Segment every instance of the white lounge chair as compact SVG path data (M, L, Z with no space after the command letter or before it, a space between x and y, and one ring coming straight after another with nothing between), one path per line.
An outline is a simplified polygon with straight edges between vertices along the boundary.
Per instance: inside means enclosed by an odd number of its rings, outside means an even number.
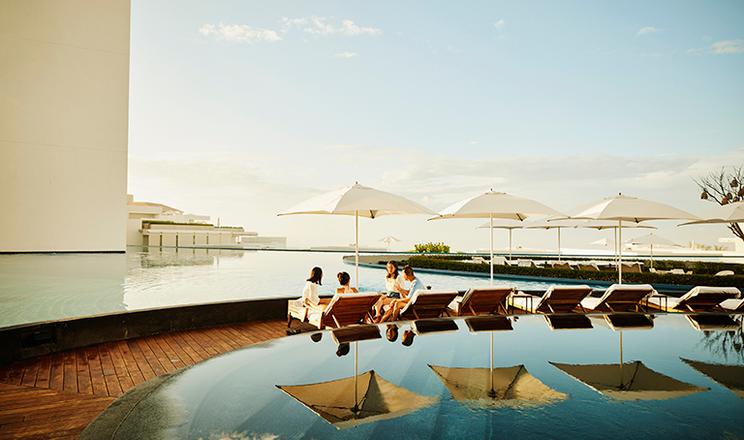
M592 293L592 288L586 285L579 285L577 286L550 286L542 297L535 297L531 295L514 295L510 297L509 304L513 307L529 313L570 313L581 307L581 301L586 297Z
M471 288L462 296L458 296L450 303L448 307L450 314L457 316L468 315L477 315L497 313L507 314L508 298L516 290L511 286L495 286L487 288Z
M713 276L731 276L735 275L735 272L731 270L723 270L718 272Z
M415 291L411 298L400 311L399 316L399 320L423 319L430 318L436 318L444 315L448 315L448 306L458 295L458 291L433 291L420 289Z
M606 312L639 311L642 307L642 301L651 295L655 295L656 291L651 285L645 284L639 285L617 284L613 284L605 290L605 293L600 297L586 297L581 302L581 306L585 309L598 312Z
M736 287L713 287L699 286L692 289L684 295L678 298L664 295L659 295L649 296L645 302L646 305L667 312L699 312L722 311L721 303L729 299L737 299L741 297L741 292Z
M744 313L744 299L728 299L721 302L721 307L725 310L738 313Z

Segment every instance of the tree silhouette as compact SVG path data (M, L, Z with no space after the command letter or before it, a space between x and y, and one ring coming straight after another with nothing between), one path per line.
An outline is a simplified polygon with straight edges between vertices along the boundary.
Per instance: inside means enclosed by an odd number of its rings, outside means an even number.
M744 166L728 167L724 167L710 173L706 176L701 177L694 180L702 192L700 198L704 200L708 200L723 205L740 201L744 201ZM736 223L732 223L727 226L735 236L744 241L744 232L740 226Z

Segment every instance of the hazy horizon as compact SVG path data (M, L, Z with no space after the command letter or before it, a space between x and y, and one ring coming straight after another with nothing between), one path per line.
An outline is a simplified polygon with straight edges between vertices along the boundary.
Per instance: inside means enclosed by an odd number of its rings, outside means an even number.
M321 192L359 183L405 195L435 210L490 188L537 199L566 214L584 204L619 193L667 202L701 215L713 205L702 201L693 179L725 165L744 164L744 83L740 80L744 67L744 5L737 2L632 2L616 3L486 2L462 5L440 3L252 2L152 2L132 1L130 100L129 191L139 200L160 202L269 235L287 235L291 246L347 244L354 240L353 219L322 216L276 217L276 213ZM447 242L456 249L469 250L488 246L487 230L475 230L481 220L426 222L424 217L393 217L361 222L362 245L381 245L378 240L389 234L405 240L403 245L430 240ZM657 233L682 244L692 240L715 245L718 237L730 236L724 226L674 227L679 222L664 222ZM515 232L515 245L554 248L555 231ZM582 247L612 232L564 231L564 247ZM505 232L496 232L497 246L505 245ZM628 232L627 238L647 232Z

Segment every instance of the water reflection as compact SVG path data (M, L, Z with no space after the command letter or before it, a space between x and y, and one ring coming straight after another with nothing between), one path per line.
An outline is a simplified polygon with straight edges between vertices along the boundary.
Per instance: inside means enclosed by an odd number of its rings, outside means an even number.
M738 365L730 365L709 363L682 358L682 360L693 368L727 388L744 400L744 366Z
M599 393L616 400L662 400L678 398L708 390L706 388L700 387L674 379L651 369L640 361L627 362L629 363L610 364L573 365L550 362L553 365Z
M732 319L739 327L732 330L726 331L704 331L702 340L703 346L711 352L725 359L732 358L740 362L744 362L744 315L741 314L732 316Z

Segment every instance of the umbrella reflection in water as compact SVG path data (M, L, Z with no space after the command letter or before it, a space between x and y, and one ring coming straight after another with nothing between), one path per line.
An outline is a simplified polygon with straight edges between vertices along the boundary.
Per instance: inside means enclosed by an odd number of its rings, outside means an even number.
M389 382L373 370L359 374L358 369L358 341L380 339L379 327L372 325L361 325L338 329L332 332L333 338L340 346L354 342L354 376L316 383L297 385L277 385L278 388L339 429L349 428L363 424L399 417L429 406L437 401L436 397L423 396Z
M490 336L490 364L488 368L456 368L432 365L428 365L449 391L454 399L468 406L491 408L500 408L504 407L519 408L542 406L564 400L569 396L552 389L530 374L524 365L520 365L505 367L494 367L493 331L507 331L512 330L511 322L507 317L499 316L482 316L467 319L466 322L471 332L488 331Z

